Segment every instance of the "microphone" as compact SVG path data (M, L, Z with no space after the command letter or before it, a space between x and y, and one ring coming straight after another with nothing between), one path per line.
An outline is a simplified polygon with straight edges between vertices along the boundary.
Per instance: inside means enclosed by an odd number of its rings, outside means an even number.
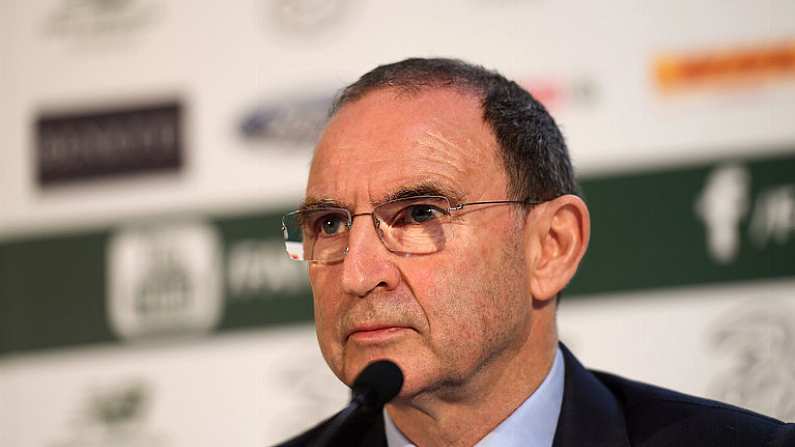
M363 408L369 411L375 410L379 410L399 393L402 387L404 379L403 374L399 367L394 362L387 360L378 360L367 365L354 381L352 388L352 397L351 404L359 401Z
M352 386L351 401L338 415L334 417L323 432L311 445L315 447L322 447L340 444L331 442L334 438L343 433L343 428L349 429L352 427L345 427L348 423L366 416L371 416L381 411L384 405L394 398L401 390L404 379L402 371L394 362L387 360L378 360L367 365L364 369L356 378Z

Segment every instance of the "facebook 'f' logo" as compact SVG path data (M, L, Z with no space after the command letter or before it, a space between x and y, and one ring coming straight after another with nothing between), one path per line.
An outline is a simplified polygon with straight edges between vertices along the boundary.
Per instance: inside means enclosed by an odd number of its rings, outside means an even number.
M751 176L747 169L740 165L731 164L718 167L709 174L704 187L695 204L695 211L705 225L707 241L707 249L712 259L721 264L727 264L733 261L738 253L740 242L740 223L749 214Z

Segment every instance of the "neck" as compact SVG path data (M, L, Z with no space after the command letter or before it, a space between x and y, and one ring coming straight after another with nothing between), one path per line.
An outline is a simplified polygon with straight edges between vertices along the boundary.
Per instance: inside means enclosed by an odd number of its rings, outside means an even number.
M397 400L387 406L388 413L400 431L416 445L427 446L472 446L495 428L512 413L541 385L551 368L557 347L557 335L555 323L555 305L549 305L534 311L533 320L528 336L518 348L503 353L481 369L469 380L452 388L443 388L420 394L408 400Z

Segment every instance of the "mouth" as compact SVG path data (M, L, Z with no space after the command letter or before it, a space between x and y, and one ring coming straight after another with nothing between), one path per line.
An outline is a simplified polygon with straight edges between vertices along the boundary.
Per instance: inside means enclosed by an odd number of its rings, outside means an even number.
M371 325L362 325L354 327L351 332L347 335L346 340L364 344L374 344L387 342L403 335L412 328L403 326L384 324L373 324Z

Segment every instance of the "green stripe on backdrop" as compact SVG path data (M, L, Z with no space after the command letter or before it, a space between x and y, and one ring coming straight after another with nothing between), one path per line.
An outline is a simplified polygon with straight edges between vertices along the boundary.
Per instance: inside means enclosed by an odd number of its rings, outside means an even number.
M589 251L567 293L581 295L618 291L657 288L719 282L777 278L795 275L795 207L795 157L791 156L586 180L582 185L592 214L592 238ZM711 245L723 243L727 251L732 243L736 243L733 254L724 252L724 258L717 258L711 251ZM713 222L707 225L700 209L710 208ZM718 233L727 235L722 241Z
M112 336L106 323L104 293L104 255L107 232L77 236L53 237L0 244L0 353L15 350L28 350L75 345L110 340Z
M312 304L303 266L287 259L281 246L279 211L210 217L183 228L161 231L169 223L157 221L130 237L124 228L110 228L103 231L10 241L0 243L0 354L143 338L172 336L198 330L222 331L312 320ZM600 293L795 276L795 154L782 156L586 179L582 183L593 221L591 248L567 293L568 300ZM134 260L121 270L129 280L112 293L117 259ZM205 255L218 258L208 271L198 260ZM207 278L218 275L220 285L216 295L206 291L215 283ZM217 317L212 310L212 301L217 299Z
M225 311L219 327L223 329L231 329L311 320L313 311L311 292L304 276L298 276L297 280L280 289L271 284L274 280L273 276L262 276L263 263L274 261L274 257L283 264L299 269L305 269L304 265L288 259L283 246L280 229L282 211L275 214L265 214L253 216L242 216L226 219L219 219L214 222L222 235L225 252L224 258L234 263L237 259L230 249L236 245L250 241L270 241L261 243L274 248L268 256L262 256L261 252L254 249L250 279L254 284L236 287L230 269L232 265L227 264L225 287ZM270 282L270 287L263 283Z

